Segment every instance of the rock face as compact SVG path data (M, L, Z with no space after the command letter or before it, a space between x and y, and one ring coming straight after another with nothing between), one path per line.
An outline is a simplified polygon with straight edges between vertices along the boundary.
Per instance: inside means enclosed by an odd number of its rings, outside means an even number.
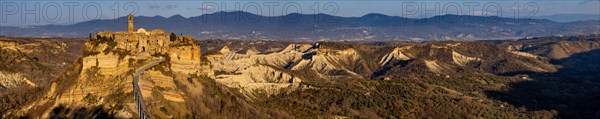
M442 66L441 66L435 61L424 60L425 64L430 71L436 73L443 73L443 71L444 71Z
M131 56L122 58L124 59L119 59L119 56L116 54L109 53L111 54L99 54L86 57L84 57L82 61L83 65L83 69L81 73L86 73L83 71L85 71L91 68L99 68L99 73L103 75L115 76L122 72L127 72L129 69L125 67L129 67L127 63L129 64Z
M181 38L177 39L175 43L181 45L174 45L169 48L169 58L171 63L170 67L173 71L182 73L186 74L207 73L208 73L207 70L202 70L200 69L205 69L209 67L201 67L204 66L209 66L207 65L201 65L201 54L200 46L194 44L198 44L197 43L193 38L189 37L179 37ZM207 60L203 62L206 64ZM191 44L186 44L186 43L190 43Z
M27 38L5 37L0 37L0 110L2 118L18 118L19 115L25 115L33 106L40 103L33 103L36 99L44 97L43 93L47 91L47 87L51 87L51 84L59 78L70 69L72 64L76 63L81 56L83 43L82 39L47 38Z
M53 107L65 105L70 108L97 106L108 108L111 106L122 106L127 108L108 110L120 113L122 115L136 115L136 110L135 106L126 106L129 105L135 105L132 94L132 85L133 78L130 73L142 65L146 64L152 60L151 56L145 55L136 55L120 52L119 49L104 51L109 47L104 44L100 44L94 48L88 48L89 52L100 52L82 58L81 63L81 68L78 78L68 80L74 80L72 87L62 87L56 92L49 93L56 93L55 100L46 103L52 103ZM149 112L156 113L160 117L170 115L160 111L160 107L169 107L175 105L181 105L185 102L184 97L175 84L175 75L185 76L192 74L205 73L210 70L202 68L208 68L208 65L202 65L199 56L199 47L190 44L189 46L182 46L172 47L171 54L163 55L167 58L171 58L171 60L153 68L142 75L140 83L144 100L151 103L156 101L171 102L163 105L147 105L148 109L155 110ZM180 110L183 108L179 108L174 112L189 112L186 110ZM46 115L52 112L45 112ZM156 56L161 58L161 55Z
M476 58L465 56L461 54L454 51L452 51L452 58L454 62L455 63L461 66L466 66L468 62L469 63L472 62L477 62L482 60L478 58Z
M34 117L51 118L56 118L55 116L77 117L77 115L97 115L105 113L113 114L119 118L135 118L137 110L133 96L133 81L132 72L148 64L153 64L151 69L142 74L141 92L145 101L150 102L145 104L152 117L165 118L184 118L189 112L185 106L185 96L175 83L179 80L184 80L192 75L211 75L209 61L202 61L200 46L192 37L186 36L177 37L172 39L161 30L146 31L145 29L140 29L136 32L100 32L86 41L83 48L83 57L66 72L61 75L56 81L52 83L45 95L34 102L23 106L10 116L22 116L29 111ZM1 85L11 86L25 84L31 84L17 75L5 75L12 80L7 80ZM166 61L154 67L156 57L161 60L166 59ZM66 47L66 45L57 45L57 47ZM7 46L12 44L6 42ZM70 111L77 109L81 111ZM86 111L87 109L96 111Z
M155 70L151 70L144 72L144 74L141 78L140 84L144 98L153 98L152 92L153 94L156 89L160 94L161 94L163 98L169 101L180 102L184 102L184 98L183 100L184 94L180 93L176 86L174 82L174 77L168 76L166 76L159 71Z
M10 41L0 40L0 47L10 49L16 50L16 48L18 45L18 43L14 41Z
M361 58L354 49L351 48L342 50L336 50L324 48L319 48L311 58L304 59L292 68L292 70L296 70L309 69L316 71L327 76L348 76L348 75L352 76L363 77L356 73L356 66L361 67L360 60Z
M445 75L469 72L478 72L496 74L501 74L526 71L537 72L548 72L557 71L556 67L546 61L540 60L534 55L507 50L490 44L471 42L447 42L404 46L398 47L379 47L328 43L304 44L291 44L280 51L268 54L240 54L229 51L229 47L220 48L220 53L211 55L211 65L216 77L216 81L230 87L239 88L248 98L255 98L257 93L264 92L268 95L278 94L278 89L296 89L295 80L310 80L323 79L328 80L337 79L376 78L382 76L391 76L414 75L422 73L445 74Z
M277 53L252 55L244 54L240 54L229 52L227 47L223 48L221 52L223 56L215 59L211 61L212 68L215 73L217 82L224 84L230 87L240 88L247 97L252 99L259 95L265 95L267 96L281 93L281 89L291 89L286 91L292 91L300 86L299 84L302 79L294 76L285 71L281 71L279 68L291 65L291 63L296 62L302 59L303 51L308 50L309 44L292 44L287 48Z
M589 36L576 36L566 37L562 36L558 37L549 37L541 38L525 39L519 40L515 42L508 42L503 44L509 49L507 50L525 52L536 55L541 56L552 59L561 59L566 58L574 54L576 54L591 51L600 48L600 40L598 39L599 35L591 35ZM526 54L521 54L522 55L528 55Z
M491 44L472 42L449 42L447 43L437 43L398 47L381 58L380 63L383 66L376 72L375 77L379 76L386 71L388 75L396 75L400 74L405 75L415 75L419 73L429 72L436 74L455 74L463 72L478 72L496 74L508 74L518 72L524 72L528 71L535 72L552 72L557 70L557 68L539 56L524 52L507 50Z
M529 53L525 52L515 51L510 51L510 53L514 53L513 54L525 57L534 58L541 58L539 56Z
M379 64L384 65L388 64L390 61L397 60L407 60L412 59L406 55L403 53L402 53L404 50L412 48L411 46L406 46L404 47L400 47L396 48L395 47L393 51L386 55L380 60Z
M549 46L552 50L547 54L547 58L548 57L556 59L561 59L566 58L574 54L585 52L600 48L600 41L586 41L572 42L567 41L563 42L560 42Z
M37 86L36 84L30 81L21 74L19 73L7 73L0 71L0 88L8 88L8 89L26 85L31 86Z
M245 96L251 99L256 99L256 96L264 95L268 96L279 93L292 91L299 87L302 79L292 76L291 74L280 71L268 66L262 65L257 65L249 67L247 69L239 71L240 74L228 74L218 75L216 81L226 85L232 87L243 89ZM288 90L281 90L283 89L290 89Z

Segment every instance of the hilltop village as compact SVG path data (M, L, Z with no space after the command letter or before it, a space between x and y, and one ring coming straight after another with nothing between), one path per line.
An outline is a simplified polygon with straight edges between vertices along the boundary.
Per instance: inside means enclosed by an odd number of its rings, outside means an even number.
M128 22L128 27L127 31L121 31L115 32L107 31L99 32L94 36L90 35L90 42L86 42L86 46L91 46L93 47L88 47L88 50L94 50L89 48L93 48L99 44L105 44L109 47L107 48L94 49L97 50L109 50L120 51L120 53L124 53L136 58L148 58L151 56L156 56L160 55L169 59L171 63L188 64L191 66L200 64L201 48L192 36L177 36L173 33L169 34L160 29L156 29L149 31L143 28L140 28L134 31L134 16L130 14L127 16ZM181 69L182 73L194 73L196 72L188 69ZM93 61L97 59L87 59Z
M64 78L59 78L56 82L51 84L46 96L37 103L51 105L47 107L40 107L43 112L42 117L52 117L49 111L60 107L73 108L82 108L99 106L104 109L113 110L110 112L121 118L129 118L138 117L139 105L145 105L142 111L146 111L153 116L166 117L168 113L161 112L159 108L167 108L181 112L189 112L189 110L177 107L184 104L186 96L177 86L177 84L188 85L187 83L177 83L190 77L200 75L205 76L210 75L209 61L201 59L201 48L196 40L190 36L177 36L173 33L169 34L159 29L148 31L143 28L134 30L134 15L127 15L128 23L128 30L115 32L107 31L99 32L90 36L83 46L83 57L68 70ZM67 86L59 86L65 82L69 82ZM67 114L73 113L66 110ZM155 102L165 102L164 104ZM20 115L17 110L16 115Z

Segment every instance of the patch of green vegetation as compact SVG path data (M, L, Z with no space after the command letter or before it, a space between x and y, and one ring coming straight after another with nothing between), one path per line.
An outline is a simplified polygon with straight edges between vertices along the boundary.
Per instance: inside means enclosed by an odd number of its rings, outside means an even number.
M501 77L469 76L455 76L448 78L441 76L421 79L414 78L398 79L389 81L377 80L351 79L340 82L324 83L321 81L303 81L302 84L311 88L286 94L279 94L258 103L260 105L266 108L284 110L295 117L306 118L314 117L314 115L326 115L331 116L338 115L356 118L385 117L408 118L423 118L427 117L446 118L469 118L467 116L487 118L499 117L506 118L523 118L532 117L537 118L552 115L550 112L546 111L535 114L520 110L517 108L499 101L487 98L482 93L487 87L491 87L494 85L486 85L472 80L477 79L483 79L496 81L507 80Z
M0 65L0 71L12 71L10 72L14 71L6 65Z
M93 51L86 51L84 52L83 53L83 57L85 57L99 54L101 52Z
M138 64L142 64L148 60L146 59L139 59L134 61L137 61L134 63Z
M84 97L84 98L83 100L90 105L94 105L99 103L99 100L102 98L100 97L99 97L93 94L89 93Z
M119 61L125 58L125 57L130 53L123 49L117 49L112 51L115 52L119 57Z
M110 44L115 44L114 45L115 47L117 43L113 41L115 40L114 39L113 37L106 37L98 35L97 34L95 39L90 39L90 43L95 46L99 46L97 45L105 43L114 42L112 43L111 43L108 45L110 46Z
M19 67L24 68L23 65L28 65L27 67L38 70L50 70L51 68L40 63L39 58L38 58L34 55L23 52L19 49L15 50L1 49L0 52L3 55L0 55L0 65L1 65L5 66L4 70L1 71L16 72L20 72L14 68Z
M153 88L155 88L160 91L167 91L172 90L172 88L166 87L156 86Z
M120 88L113 92L105 98L105 101L110 102L114 102L118 104L124 104L129 102L127 101L133 101L133 100L131 96L132 95L134 94L131 92L125 93L124 89L122 88Z
M161 107L160 108L161 112L166 113L164 114L168 114L168 113L167 109L163 106Z
M129 58L128 61L128 67L131 68L138 68L142 66L147 60L148 59L139 59Z
M110 105L109 105L108 109L107 109L110 115L116 115L116 113L119 113L117 112L125 109L125 105L122 104L124 103L116 103L118 104Z
M98 66L93 66L85 70L85 73L88 79L96 78L100 69Z
M108 48L106 48L101 52L105 53L103 54L106 55L111 52L112 49L107 47Z
M30 105L34 103L41 98L47 93L47 89L46 89L39 87L16 87L18 88L7 90L2 90L2 95L0 95L0 112L6 112L10 110L17 109L21 107L26 105ZM6 116L10 117L10 115L4 115L2 116Z
M165 57L165 58L170 56L167 54L169 53L155 53L150 56L157 57Z
M215 81L215 80L210 77L206 75L189 74L188 76L188 80L191 79L198 79L196 80L204 84L205 84L210 87L211 91L215 97L223 98L224 97L222 93L221 89L219 89L218 85Z
M176 34L172 32L170 35L170 41L175 41L177 38Z
M133 61L136 59L130 58L128 60L128 66L129 68L133 68L135 66L135 62Z
M177 47L186 46L190 46L194 44L186 42L180 42L182 43L174 44L170 45L170 47Z
M210 61L207 59L207 57L202 56L200 59L200 65L210 65Z
M220 71L215 71L214 74L218 76L219 75L241 75L241 73L229 72L218 70Z
M112 49L114 49L116 46L117 44L118 43L113 40L109 41L107 41L107 45Z
M166 62L161 62L160 64L153 67L152 67L153 69L161 72L161 74L164 74L162 75L173 77L174 75L171 69L170 70L170 65L169 63L165 61Z

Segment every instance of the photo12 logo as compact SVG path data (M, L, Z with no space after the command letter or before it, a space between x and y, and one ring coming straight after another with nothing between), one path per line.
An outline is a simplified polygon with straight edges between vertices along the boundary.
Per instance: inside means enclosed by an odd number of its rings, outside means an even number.
M108 14L114 19L130 13L136 14L140 11L139 5L135 2L84 2L66 1L62 2L58 1L47 2L25 1L20 2L14 1L0 2L1 23L15 22L26 23L71 23L83 21L88 21L98 19L109 19Z
M0 24L13 26L26 25L61 24L70 24L87 21L93 22L98 19L113 19L117 22L126 22L125 19L118 19L129 14L137 16L161 16L165 17L179 14L190 17L201 16L204 23L214 22L219 23L230 21L241 23L253 23L260 22L271 23L286 22L295 23L300 21L318 23L338 23L340 18L357 17L371 13L381 13L390 16L396 16L413 19L426 19L425 22L438 22L451 23L466 20L470 22L487 19L474 19L475 16L492 16L512 18L516 20L534 17L540 10L538 3L525 1L467 1L463 2L449 1L335 1L184 1L157 1L137 1L133 2L127 1L0 1ZM435 16L449 15L445 17L435 17ZM459 17L463 15L472 17Z
M467 21L482 20L490 20L488 19L473 19L477 16L490 16L503 17L514 18L515 20L519 20L525 18L532 18L538 13L540 9L538 5L534 2L512 2L508 1L500 2L483 2L478 2L401 2L401 16L407 18L417 18L421 19L430 18L434 18L429 20L433 20L436 22L442 21L449 22ZM434 17L442 15L458 15L471 16L469 17L460 17L456 16L438 17ZM488 18L493 18L491 17L485 17Z

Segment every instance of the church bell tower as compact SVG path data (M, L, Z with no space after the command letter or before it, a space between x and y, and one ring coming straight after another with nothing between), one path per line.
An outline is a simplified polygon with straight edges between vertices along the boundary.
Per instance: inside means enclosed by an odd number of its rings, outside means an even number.
M132 33L133 31L134 33L134 16L130 13L128 16L128 32Z

